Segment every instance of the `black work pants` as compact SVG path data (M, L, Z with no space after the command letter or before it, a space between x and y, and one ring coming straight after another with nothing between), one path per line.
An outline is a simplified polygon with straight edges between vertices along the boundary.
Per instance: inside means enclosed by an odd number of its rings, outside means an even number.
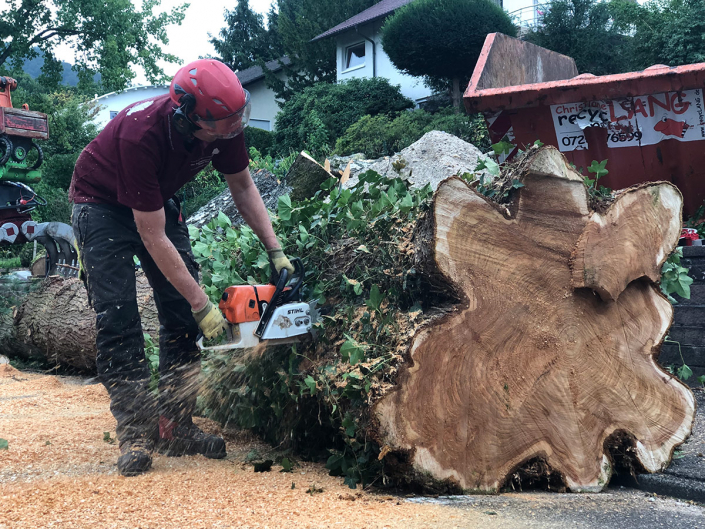
M198 329L189 304L168 281L158 268L142 243L131 209L101 204L76 204L73 209L72 221L83 267L89 302L96 313L97 344L97 370L100 379L107 389L111 400L111 411L117 421L117 436L120 442L146 437L156 437L159 413L177 422L191 419L196 399L196 379L200 370L200 358L196 344ZM150 373L144 350L144 341L136 295L135 265L133 255L138 257L154 294L160 324L159 349L159 396L156 400L148 389ZM193 258L187 228L180 214L180 206L173 199L165 203L166 234L178 251L192 276L198 282L198 266Z

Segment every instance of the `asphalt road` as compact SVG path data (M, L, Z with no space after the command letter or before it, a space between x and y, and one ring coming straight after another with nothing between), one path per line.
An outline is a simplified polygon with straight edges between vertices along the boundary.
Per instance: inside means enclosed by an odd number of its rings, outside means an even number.
M599 529L609 528L626 529L661 528L676 529L705 529L705 505L668 498L624 488L616 488L597 494L566 494L530 492L492 496L465 496L430 498L407 498L407 502L442 505L449 516L439 527L444 528L525 528L560 529L564 528ZM478 526L477 516L480 512L483 516L482 521Z

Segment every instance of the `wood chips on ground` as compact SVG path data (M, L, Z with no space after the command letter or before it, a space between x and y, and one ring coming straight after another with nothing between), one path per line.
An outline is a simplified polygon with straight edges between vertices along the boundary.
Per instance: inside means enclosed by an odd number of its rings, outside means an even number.
M281 473L275 464L272 472L254 474L252 465L244 463L245 456L253 447L265 451L269 448L244 433L228 438L228 459L216 461L200 457L169 458L155 454L153 469L143 476L128 478L120 476L116 469L117 445L104 441L104 431L115 437L115 422L110 412L107 393L101 384L84 385L84 380L21 372L8 365L0 365L0 437L8 441L9 449L0 451L0 528L62 527L141 528L181 527L197 528L256 527L434 527L440 520L441 507L410 504L397 497L350 490L339 477L330 477L321 464L303 463L292 473ZM212 432L218 431L218 425L207 420L197 420L201 427ZM310 487L324 492L309 493Z

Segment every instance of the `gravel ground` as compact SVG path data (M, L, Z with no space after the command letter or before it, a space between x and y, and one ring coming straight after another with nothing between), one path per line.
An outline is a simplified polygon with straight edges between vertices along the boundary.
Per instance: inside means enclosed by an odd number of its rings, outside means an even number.
M254 450L266 455L272 449L245 433L227 434L229 456L217 462L199 456L179 458L155 457L153 470L142 476L124 479L116 471L117 446L104 441L104 431L114 438L115 423L108 409L108 397L101 384L85 385L82 379L24 373L0 364L0 437L9 441L9 448L0 452L0 528L183 528L278 528L282 527L331 528L495 528L634 527L705 528L705 510L702 506L620 489L589 495L526 493L445 498L428 498L349 490L339 478L329 477L321 464L303 463L292 473L282 473L276 464L270 473L255 473L246 459ZM200 427L218 433L218 426L208 420L199 420Z

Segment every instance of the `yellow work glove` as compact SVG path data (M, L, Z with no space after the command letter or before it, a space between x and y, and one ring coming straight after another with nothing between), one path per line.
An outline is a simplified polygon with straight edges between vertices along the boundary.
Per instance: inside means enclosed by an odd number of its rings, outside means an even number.
M225 331L227 326L227 323L220 309L209 300L203 308L197 311L192 311L194 317L205 338L209 340L217 337Z
M279 279L279 275L282 269L287 269L289 273L288 277L290 278L294 273L294 267L284 253L281 248L275 248L267 250L270 263L271 283L276 284Z

